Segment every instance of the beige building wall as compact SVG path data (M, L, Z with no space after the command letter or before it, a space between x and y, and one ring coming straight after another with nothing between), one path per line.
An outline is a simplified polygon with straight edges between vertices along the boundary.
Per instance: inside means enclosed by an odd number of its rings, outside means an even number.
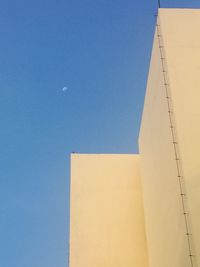
M93 155L83 154L72 154L71 159L71 201L70 224L70 267L147 267L147 255L142 196L139 169L139 156L135 155L107 155L97 154Z
M199 155L200 149L200 10L184 9L159 9L158 30L155 35L150 69L139 141L142 169L142 178L144 194L144 201L147 235L149 254L150 267L182 267L199 266L200 262L200 159ZM180 193L187 194L180 197ZM196 256L189 256L190 252ZM186 235L188 229L190 236ZM184 209L188 214L183 214ZM188 243L191 249L188 248Z
M161 10L161 26L163 30L164 47L166 47L166 55L170 80L171 94L173 102L175 121L176 122L177 136L180 152L180 156L186 190L189 216L191 224L192 239L194 247L193 250L198 267L200 264L200 155L199 157L200 149L200 9L184 9L182 10L175 10L172 12Z

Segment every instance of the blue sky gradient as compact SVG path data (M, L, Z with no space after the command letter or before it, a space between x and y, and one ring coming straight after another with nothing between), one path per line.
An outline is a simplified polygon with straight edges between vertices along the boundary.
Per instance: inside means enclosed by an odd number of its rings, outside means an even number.
M69 201L69 156L72 151L83 153L138 153L137 140L143 104L152 44L157 6L157 1L141 0L117 0L113 1L101 0L40 0L28 1L0 0L0 31L1 35L0 84L1 91L0 108L1 129L0 134L0 246L0 267L67 267L68 247ZM164 7L200 7L199 1L174 1L160 1ZM61 90L65 86L69 88L65 91Z

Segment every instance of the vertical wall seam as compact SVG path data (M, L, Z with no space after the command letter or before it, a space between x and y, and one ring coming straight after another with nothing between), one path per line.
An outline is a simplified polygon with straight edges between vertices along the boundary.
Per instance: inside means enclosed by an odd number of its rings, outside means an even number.
M162 38L161 29L159 20L159 16L157 15L156 31L157 33L158 43L160 54L164 84L166 101L167 101L167 105L168 113L170 128L172 139L173 151L174 149L175 162L177 171L177 175L179 186L179 192L181 200L182 210L184 220L185 228L185 233L187 241L188 249L188 254L190 261L190 266L193 267L195 266L194 261L194 256L195 256L192 249L192 236L189 225L189 214L187 210L186 199L186 194L184 188L184 179L181 166L181 162L179 150L179 146L176 133L175 124L174 122L175 120L173 113L172 102L170 94L170 89L169 78L167 74L166 60L164 48L164 44Z

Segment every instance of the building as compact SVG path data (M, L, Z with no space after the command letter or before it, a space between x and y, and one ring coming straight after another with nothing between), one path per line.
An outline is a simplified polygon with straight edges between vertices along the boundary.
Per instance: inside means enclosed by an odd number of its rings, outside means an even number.
M70 229L70 267L134 267L200 267L200 114L200 9L159 9L155 32L144 107L139 138L139 155L87 155L73 154L71 160L71 200Z

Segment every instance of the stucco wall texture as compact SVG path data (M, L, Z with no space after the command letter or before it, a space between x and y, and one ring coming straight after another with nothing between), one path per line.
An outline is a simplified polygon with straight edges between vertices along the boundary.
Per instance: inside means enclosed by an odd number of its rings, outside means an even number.
M160 9L155 34L146 95L139 139L139 144L141 160L142 182L143 186L146 227L150 267L189 266L199 266L200 262L200 159L199 155L200 149L200 64L200 10L186 9ZM183 208L187 214L183 214ZM185 195L180 195L181 191ZM188 246L189 241L190 250Z
M136 266L147 267L147 258L146 239L145 232L141 185L139 170L139 157L136 155L107 155L72 154L71 159L71 198L70 231L70 267L86 267L90 266L101 267L131 267Z

